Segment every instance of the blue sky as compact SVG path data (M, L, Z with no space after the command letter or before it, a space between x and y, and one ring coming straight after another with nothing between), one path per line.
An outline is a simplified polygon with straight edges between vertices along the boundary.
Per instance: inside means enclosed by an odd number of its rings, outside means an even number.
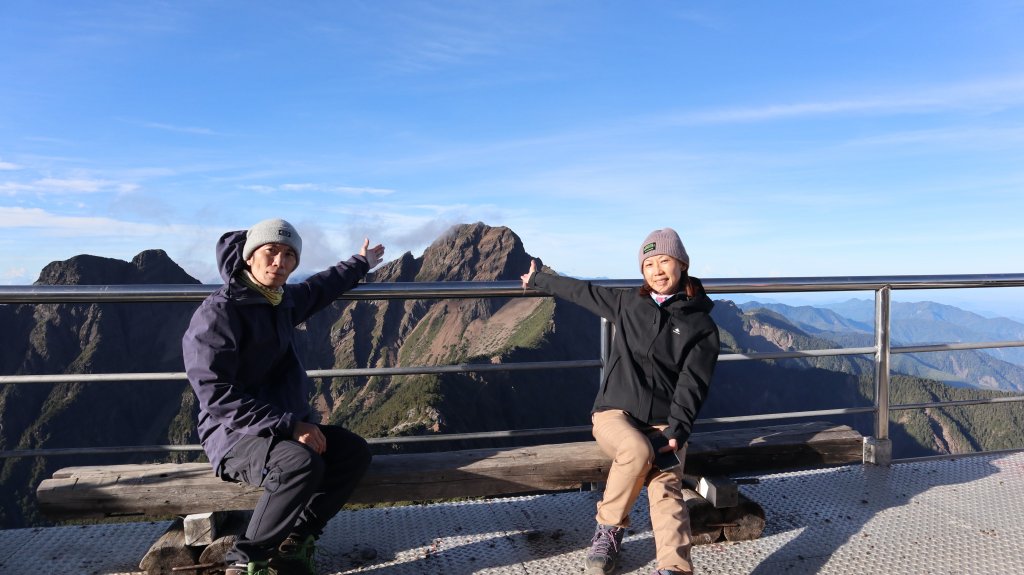
M356 251L363 236L385 243L389 260L408 250L417 256L451 224L481 221L515 230L528 251L562 273L584 277L637 277L636 250L648 231L669 225L681 233L699 277L732 277L1006 273L1024 272L1024 1L709 2L510 1L360 2L60 1L6 0L0 4L0 173L0 284L31 284L45 264L83 253L128 260L144 249L161 248L200 281L215 283L213 243L220 234L272 216L292 220L305 238L302 267L310 273Z

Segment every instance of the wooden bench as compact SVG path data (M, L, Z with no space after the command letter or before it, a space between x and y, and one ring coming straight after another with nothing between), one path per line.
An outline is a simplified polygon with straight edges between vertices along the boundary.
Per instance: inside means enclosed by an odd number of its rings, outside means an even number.
M245 529L245 510L253 509L263 489L224 481L213 475L208 463L160 464L64 468L36 488L40 509L50 517L63 519L121 516L179 516L141 559L139 568L149 575L172 575L183 570L198 572L221 564L235 537ZM684 480L692 489L684 490L694 544L711 543L722 538L733 541L758 538L765 527L765 513L759 504L742 496L727 475L861 463L864 438L848 426L813 422L800 424L697 433L692 436L686 455ZM422 454L376 455L365 477L351 498L352 503L419 501L567 490L605 481L611 460L591 441L502 449L478 449Z
M591 441L502 449L478 449L422 454L378 455L350 501L354 503L417 501L568 490L605 480L611 460ZM120 516L174 516L219 511L253 509L263 489L224 481L214 476L208 463L163 464L90 466L59 469L36 488L40 511L54 519L89 518ZM697 433L692 436L684 466L687 474L710 477L857 463L862 462L862 436L850 427L819 422Z

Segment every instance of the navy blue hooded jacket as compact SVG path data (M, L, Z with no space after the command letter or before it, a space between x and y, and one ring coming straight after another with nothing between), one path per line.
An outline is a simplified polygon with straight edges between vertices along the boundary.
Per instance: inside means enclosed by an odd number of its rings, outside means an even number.
M217 243L217 261L225 285L207 297L194 314L182 342L186 374L199 402L198 432L200 440L216 474L220 475L222 458L244 435L291 438L296 422L309 420L311 413L309 398L312 387L294 348L295 327L357 285L369 270L365 257L357 255L297 284L284 286L283 301L274 307L266 298L241 282L236 276L246 265L242 256L246 230L225 233Z

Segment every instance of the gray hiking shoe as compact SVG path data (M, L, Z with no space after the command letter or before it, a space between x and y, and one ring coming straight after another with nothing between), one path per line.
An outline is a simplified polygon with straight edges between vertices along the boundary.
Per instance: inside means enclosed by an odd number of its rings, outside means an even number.
M603 525L599 524L596 528L591 547L585 559L585 574L590 575L606 575L612 573L616 567L621 547L621 543L625 530L620 527Z

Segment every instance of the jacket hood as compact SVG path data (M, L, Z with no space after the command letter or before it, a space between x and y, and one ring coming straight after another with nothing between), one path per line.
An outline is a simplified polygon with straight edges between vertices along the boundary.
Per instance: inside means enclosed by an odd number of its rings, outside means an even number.
M230 283L231 278L238 272L246 266L243 256L243 249L247 234L246 230L229 231L222 235L217 243L216 251L218 270L225 284Z
M671 299L667 305L680 306L692 310L710 313L714 305L714 301L707 295L700 279L693 276L688 277L694 288L694 297L687 299L682 297ZM644 292L638 289L637 295L644 298L650 298Z
M691 301L700 311L710 312L714 306L714 302L707 294L699 278L691 276L690 277L695 290L695 294Z

